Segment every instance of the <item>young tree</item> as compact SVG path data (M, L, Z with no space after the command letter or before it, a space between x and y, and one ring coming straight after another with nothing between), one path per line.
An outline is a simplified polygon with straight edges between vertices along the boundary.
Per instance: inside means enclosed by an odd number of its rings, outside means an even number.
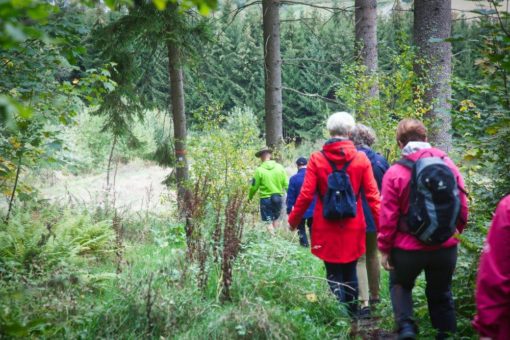
M433 143L445 151L449 151L452 145L451 120L451 105L450 101L452 92L450 83L451 75L451 61L452 55L450 42L444 40L451 36L451 0L414 0L414 42L418 49L418 60L415 64L416 72L430 83L426 88L424 98L430 109L427 113L427 117L431 120L432 124L430 139Z
M114 130L129 130L129 122L136 113L141 119L146 111L152 109L166 110L171 107L174 131L175 168L174 172L177 185L179 211L185 214L186 182L188 178L188 165L186 157L186 141L187 133L183 77L183 66L190 55L197 51L207 35L207 22L192 10L182 12L178 4L169 3L162 11L155 8L151 2L135 1L135 5L128 13L97 32L98 39L96 43L103 51L103 58L116 60L121 69L116 71L119 75L118 86L112 95L112 100L106 100L99 112L108 116L107 122L112 122Z
M358 55L362 64L366 67L366 72L368 76L374 76L373 81L368 92L365 97L367 102L378 97L378 84L375 76L377 71L378 65L377 38L377 0L355 0L355 51ZM364 110L360 113L367 115L369 108L367 105L363 105Z
M282 112L282 84L281 69L280 34L280 25L279 12L280 0L263 0L262 4L263 16L264 58L265 80L265 115L266 137L266 145L278 148L283 139Z

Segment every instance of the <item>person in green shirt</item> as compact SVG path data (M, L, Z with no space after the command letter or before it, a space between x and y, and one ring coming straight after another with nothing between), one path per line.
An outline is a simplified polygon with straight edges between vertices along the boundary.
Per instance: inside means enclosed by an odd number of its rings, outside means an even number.
M254 175L249 193L250 201L258 190L260 198L260 211L262 220L270 225L270 232L277 226L277 221L280 215L283 201L282 197L288 187L288 181L287 174L283 166L271 159L272 153L271 149L265 147L256 153L255 156L260 158L262 163L256 170Z

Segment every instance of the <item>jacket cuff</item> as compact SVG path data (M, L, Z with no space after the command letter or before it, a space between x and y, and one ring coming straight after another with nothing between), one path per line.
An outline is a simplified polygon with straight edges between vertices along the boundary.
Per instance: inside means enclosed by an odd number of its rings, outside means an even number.
M390 253L392 248L383 244L384 243L378 242L378 247L379 251L383 253L388 254Z

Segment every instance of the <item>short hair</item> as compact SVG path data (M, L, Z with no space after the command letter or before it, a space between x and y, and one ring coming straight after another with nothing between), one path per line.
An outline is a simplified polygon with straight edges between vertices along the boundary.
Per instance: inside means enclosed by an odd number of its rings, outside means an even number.
M370 146L374 144L376 140L376 134L374 130L372 128L362 124L357 124L354 129L352 133L351 138L355 145L359 146L364 145Z
M355 121L352 115L346 112L338 112L333 114L328 118L326 126L331 136L343 136L348 137L352 131L355 125Z
M412 141L427 141L427 129L423 123L420 120L407 118L400 121L397 127L396 134L397 143L398 142L405 146Z

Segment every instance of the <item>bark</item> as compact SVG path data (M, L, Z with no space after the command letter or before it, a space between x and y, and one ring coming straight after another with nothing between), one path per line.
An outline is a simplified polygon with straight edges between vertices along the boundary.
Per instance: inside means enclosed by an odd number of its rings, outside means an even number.
M106 183L107 189L109 192L110 186L110 178L111 168L113 157L114 152L116 145L118 136L115 134L113 139L109 157L108 161L107 172L107 176Z
M365 66L367 75L374 76L373 82L370 87L369 92L362 96L363 98L367 98L368 101L378 98L379 94L378 85L376 76L378 65L377 36L377 0L355 0L355 37L356 47L361 49L359 55L361 63ZM369 108L363 105L364 109L362 113L366 115L369 113Z
M9 223L10 215L12 210L18 184L19 178L20 173L22 165L22 155L20 152L20 155L18 159L18 163L13 188L10 198L8 208L8 210L4 221L7 225Z
M452 55L450 43L443 40L449 38L451 34L451 0L414 0L414 42L418 49L418 62L414 64L416 72L429 83L424 96L425 103L432 108L425 115L432 122L429 137L430 141L445 151L450 151L452 146L451 103L451 59Z
M262 4L263 16L264 55L265 71L265 114L266 136L266 143L268 146L278 148L281 144L283 140L282 111L282 91L281 68L282 63L280 49L280 27L279 10L280 0L263 0Z
M170 89L171 107L173 120L174 134L174 141L176 160L175 170L178 193L178 201L181 213L188 196L186 186L186 182L189 176L188 165L186 154L186 143L187 133L184 96L182 62L180 48L173 42L168 40L167 44L169 64Z

